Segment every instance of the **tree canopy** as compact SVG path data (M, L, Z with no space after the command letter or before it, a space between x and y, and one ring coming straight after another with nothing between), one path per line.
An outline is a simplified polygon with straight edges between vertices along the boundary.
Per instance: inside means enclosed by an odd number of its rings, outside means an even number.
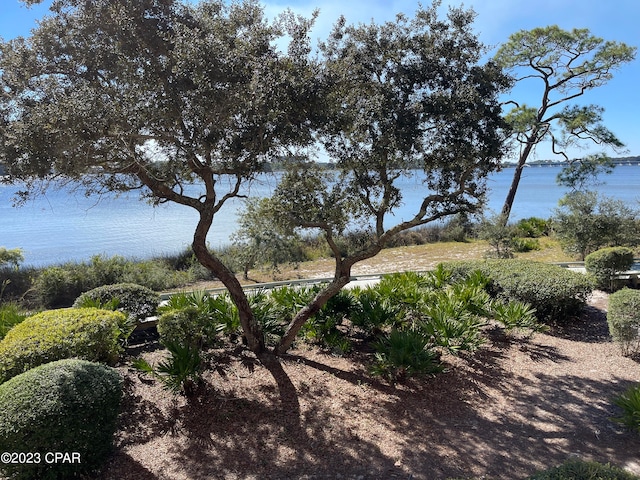
M252 179L270 158L311 140L309 127L315 84L309 72L307 32L313 21L284 14L274 22L267 21L256 0L228 5L223 1L209 0L194 4L172 0L57 0L51 8L53 15L46 17L28 38L19 38L0 44L0 160L7 168L8 181L26 181L24 196L35 191L38 185L71 180L91 194L107 191L139 190L156 203L175 202L194 209L200 214L192 245L197 258L226 284L238 304L251 347L260 350L259 331L252 325L250 307L233 273L207 248L206 237L215 215L230 198L242 196L241 186ZM288 50L282 53L274 43L287 36Z
M483 206L486 175L497 168L503 153L504 125L497 97L509 84L508 79L492 61L482 66L479 62L484 48L472 31L473 11L452 8L445 19L439 18L435 4L429 9L420 8L412 19L400 14L393 22L353 26L340 19L327 41L320 45L322 83L325 87L322 122L318 130L318 138L336 167L333 172L323 171L311 163L294 162L276 189L273 199L281 213L276 220L297 228L316 230L324 236L335 257L334 280L304 309L292 321L279 347L280 352L287 349L301 325L350 279L352 267L358 262L374 256L398 233L457 213L478 211ZM390 226L390 218L404 199L396 181L416 166L422 173L424 196L412 215ZM344 251L337 240L342 232L357 228L364 229L368 234L358 247Z
M524 165L536 146L543 141L550 141L553 152L570 162L567 152L569 148L591 143L605 147L620 148L625 145L604 125L602 116L604 109L600 106L568 103L576 100L590 90L606 84L613 76L614 71L635 58L636 48L619 42L607 41L593 35L586 29L562 30L557 25L515 32L496 54L495 61L512 73L516 82L535 80L539 83L540 101L533 107L513 99L514 106L505 116L513 130L513 138L520 150L512 184L502 210L503 217L508 220ZM572 161L601 167L602 155L598 154ZM582 171L593 171L593 167L578 167L570 169L569 176Z
M25 182L25 196L50 182L71 181L91 194L108 191L138 190L155 203L174 202L194 209L200 214L192 245L196 257L226 285L237 307L249 347L259 353L265 342L237 278L205 243L216 214L231 198L245 195L243 188L272 158L290 165L270 201L284 230L316 229L325 237L337 260L334 281L295 317L277 350L285 352L302 323L348 282L353 264L375 255L397 233L456 213L476 211L483 205L486 175L497 168L504 151L504 126L498 95L510 83L495 63L479 63L484 48L472 31L473 11L452 8L444 19L437 15L438 2L429 8L419 8L413 18L401 15L392 23L351 26L342 18L314 57L307 36L315 18L303 19L288 12L269 22L255 0L228 4L220 0L204 0L197 3L175 0L55 0L52 13L27 37L0 43L0 161L7 166L8 182ZM404 199L395 181L417 165L424 174L424 198L413 215L390 227L387 220ZM336 242L338 235L358 224L370 233L360 249L343 252ZM319 143L337 168L333 173L320 170L312 160L304 159L307 146Z

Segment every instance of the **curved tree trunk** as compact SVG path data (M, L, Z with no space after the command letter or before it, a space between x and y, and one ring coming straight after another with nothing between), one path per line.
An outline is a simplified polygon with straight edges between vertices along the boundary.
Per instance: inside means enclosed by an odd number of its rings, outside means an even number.
M226 287L234 303L238 307L239 318L247 343L248 348L256 354L259 354L265 351L264 338L260 326L254 316L245 293L240 283L234 274L217 258L210 252L206 245L206 236L212 222L213 217L201 212L200 219L196 228L192 245L193 250L196 257L200 263L216 275L216 276Z
M332 282L323 290L318 293L312 301L298 312L289 324L285 333L274 350L277 355L284 354L290 347L303 325L326 304L329 299L335 295L346 285L350 282L350 267L341 272L337 272Z

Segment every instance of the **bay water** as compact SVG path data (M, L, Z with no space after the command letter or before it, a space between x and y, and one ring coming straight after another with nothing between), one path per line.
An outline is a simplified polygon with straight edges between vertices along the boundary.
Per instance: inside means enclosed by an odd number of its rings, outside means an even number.
M140 259L179 252L190 244L197 220L197 213L188 207L169 203L155 207L139 199L135 192L119 196L85 197L81 192L72 193L68 190L49 190L46 195L30 201L21 207L12 207L12 198L17 187L2 185L0 189L0 246L23 249L26 265L43 266L71 261L84 261L97 254L108 256L117 255ZM552 216L560 198L567 193L566 188L557 185L555 179L561 168L557 166L532 166L525 168L512 210L511 221L533 216L544 218ZM619 165L612 174L600 177L602 184L594 188L605 195L619 199L635 208L640 206L640 165ZM234 199L224 206L215 219L207 241L215 248L231 243L230 237L236 229L237 214L243 204L242 199ZM386 223L388 227L412 216L424 195L424 188L417 174L402 180L403 204ZM505 168L489 176L487 213L499 213L513 176L514 168ZM275 177L266 175L252 185L245 193L257 197L269 195L277 181Z

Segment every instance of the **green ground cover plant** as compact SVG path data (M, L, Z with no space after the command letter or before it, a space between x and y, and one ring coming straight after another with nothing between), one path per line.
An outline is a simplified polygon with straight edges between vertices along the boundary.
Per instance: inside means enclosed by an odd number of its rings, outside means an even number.
M19 375L0 385L0 452L30 452L43 457L48 452L65 452L80 455L73 463L48 462L42 457L40 462L0 463L0 472L10 476L11 480L51 480L74 478L78 475L89 473L101 466L111 452L122 393L122 380L119 373L114 369L103 365L77 359L65 359L39 366Z

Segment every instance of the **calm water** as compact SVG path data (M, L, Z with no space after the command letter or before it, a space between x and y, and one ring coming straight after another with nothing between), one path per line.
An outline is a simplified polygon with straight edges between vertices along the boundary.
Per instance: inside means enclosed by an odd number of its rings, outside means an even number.
M10 206L15 188L0 185L0 246L24 249L25 264L39 266L69 261L83 261L96 254L114 255L119 254L127 257L144 258L167 253L174 253L189 246L198 215L189 208L172 204L164 205L155 208L139 200L134 193L119 198L103 197L99 201L66 191L49 191L47 195L18 208ZM523 175L512 212L512 220L533 216L548 218L566 190L556 185L555 178L561 167L529 167ZM602 178L606 183L597 188L601 192L637 206L640 199L640 166L618 166L613 174ZM229 244L229 238L235 229L236 212L242 205L241 199L227 204L216 218L208 239L213 247ZM423 190L418 178L405 180L403 186L404 204L389 221L389 225L411 216L420 200ZM491 176L488 208L496 213L501 209L514 169L508 168ZM254 196L268 195L276 183L272 177L253 185L248 193Z

